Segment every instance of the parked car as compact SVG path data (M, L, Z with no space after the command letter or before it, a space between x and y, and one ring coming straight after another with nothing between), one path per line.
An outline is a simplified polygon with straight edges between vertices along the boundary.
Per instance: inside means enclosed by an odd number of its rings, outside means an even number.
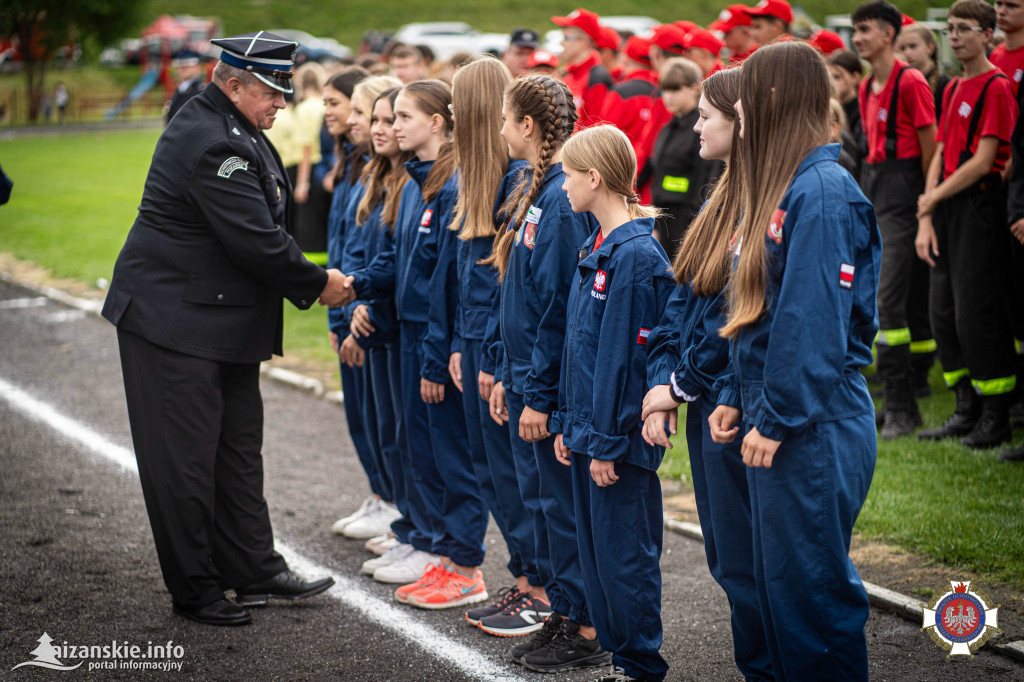
M315 37L303 31L291 29L276 29L269 31L284 38L297 42L299 47L296 53L296 64L301 64L307 61L336 61L350 57L352 53L351 49L332 38Z
M425 45L431 48L437 59L442 60L449 58L458 51L465 51L473 53L489 53L497 55L508 48L509 34L483 33L462 22L427 22L406 24L393 35L394 40L410 45Z
M601 16L601 23L621 32L630 32L635 35L641 35L663 23L651 17L630 15ZM561 53L561 42L562 36L561 29L553 29L544 35L544 49L557 55Z

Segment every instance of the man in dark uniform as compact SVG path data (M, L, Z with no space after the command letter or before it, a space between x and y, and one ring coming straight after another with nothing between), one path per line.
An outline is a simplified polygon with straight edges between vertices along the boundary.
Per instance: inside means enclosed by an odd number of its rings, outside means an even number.
M289 88L296 43L263 32L212 41L224 49L210 85L173 118L157 143L137 218L116 263L102 315L117 326L125 388L140 477L163 576L176 613L197 622L234 626L252 620L245 606L264 605L269 597L295 599L323 592L334 583L330 577L308 583L289 571L282 557L276 553L263 488L262 456L263 407L259 389L259 363L282 351L283 296L303 310L317 301L333 307L345 302L342 273L309 263L284 228L291 189L276 152L260 131L270 128ZM235 589L237 604L224 598L227 589Z
M169 102L165 120L168 124L174 116L188 100L202 92L206 84L203 75L203 67L198 53L190 50L183 50L176 55L172 62L179 82L176 89Z

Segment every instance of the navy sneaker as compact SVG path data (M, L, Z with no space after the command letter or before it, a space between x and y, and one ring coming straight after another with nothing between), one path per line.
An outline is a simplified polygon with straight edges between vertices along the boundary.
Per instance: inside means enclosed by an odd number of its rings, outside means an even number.
M545 646L522 656L522 663L526 668L536 672L549 673L561 672L584 668L611 665L612 653L602 649L597 639L589 640L579 634L579 625L566 619L562 621L558 634Z
M513 662L523 664L523 657L527 654L540 649L549 644L559 632L563 618L559 614L552 612L548 617L540 630L536 632L526 641L516 645L509 650L509 657Z
M465 613L465 619L472 625L477 626L482 618L494 615L500 613L512 604L516 603L520 598L521 593L516 586L501 589L497 594L495 600L489 604L472 609Z
M524 593L520 592L519 599L508 606L501 612L482 618L479 622L478 627L489 634L506 637L516 637L526 635L541 630L545 621L551 613L551 607L547 602Z

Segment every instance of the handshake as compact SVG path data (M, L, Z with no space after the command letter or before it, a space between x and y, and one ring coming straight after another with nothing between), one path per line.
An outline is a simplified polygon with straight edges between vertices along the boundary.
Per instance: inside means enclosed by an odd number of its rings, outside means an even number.
M334 269L327 270L328 282L319 296L319 305L334 308L346 305L356 299L356 293L354 287L354 278L343 274L340 270Z

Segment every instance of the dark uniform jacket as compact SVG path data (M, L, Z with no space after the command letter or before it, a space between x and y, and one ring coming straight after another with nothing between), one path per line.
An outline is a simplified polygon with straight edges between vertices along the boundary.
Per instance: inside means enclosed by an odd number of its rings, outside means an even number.
M166 118L166 124L170 122L178 111L183 107L186 102L203 91L206 85L203 79L202 74L192 79L188 82L187 86L184 90L176 89L169 103Z
M308 261L284 228L290 188L278 156L264 136L252 126L215 84L180 111L158 140L137 217L118 258L102 314L120 328L168 349L211 360L248 363L262 361L282 352L283 295L301 309L313 304L327 283L327 271Z

